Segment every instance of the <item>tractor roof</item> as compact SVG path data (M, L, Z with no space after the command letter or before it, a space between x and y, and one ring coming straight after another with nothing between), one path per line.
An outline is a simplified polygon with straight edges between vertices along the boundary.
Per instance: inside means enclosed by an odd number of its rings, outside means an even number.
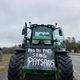
M55 26L50 24L45 25L43 24L38 25L40 24L31 24L30 26L31 28L40 27L38 26L43 27L43 26L46 27L51 28L55 28Z

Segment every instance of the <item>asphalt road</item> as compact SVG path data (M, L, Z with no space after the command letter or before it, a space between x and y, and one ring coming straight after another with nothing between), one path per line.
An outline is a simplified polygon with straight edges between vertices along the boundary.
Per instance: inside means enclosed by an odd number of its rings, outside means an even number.
M71 56L73 62L74 70L78 72L80 75L80 56Z
M74 76L78 79L76 80L80 80L80 56L76 56L74 55L72 56L71 56L74 69Z
M0 80L8 80L7 77L7 72L3 73L0 73Z
M74 70L74 74L77 79L78 80L80 80L80 56L73 56L75 55L71 56L73 62ZM0 80L7 80L7 72L5 73L0 73Z

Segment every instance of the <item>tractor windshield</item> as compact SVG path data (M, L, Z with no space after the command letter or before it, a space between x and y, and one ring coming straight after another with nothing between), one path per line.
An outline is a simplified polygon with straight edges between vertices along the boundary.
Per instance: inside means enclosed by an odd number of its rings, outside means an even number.
M32 40L32 44L40 44L38 43L42 44L40 43L45 44L51 44L51 28L49 28L45 26L38 26L34 28L33 29Z

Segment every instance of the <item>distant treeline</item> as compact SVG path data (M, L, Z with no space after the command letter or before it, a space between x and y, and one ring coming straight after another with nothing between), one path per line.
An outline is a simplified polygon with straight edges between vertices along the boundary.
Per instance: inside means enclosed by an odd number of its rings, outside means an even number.
M16 46L12 47L8 47L10 48L6 47L2 48L2 53L5 54L13 54L15 52Z
M71 37L73 38L69 37L65 40L66 46L68 51L71 52L79 53L80 51L80 41L76 41L75 37ZM18 46L14 46L14 47L7 48L7 47L2 48L2 52L5 54L13 54L16 48L18 48Z
M65 40L67 49L69 52L76 52L74 53L78 52L79 54L80 50L80 41L76 41L75 37L71 37L73 38L69 37Z

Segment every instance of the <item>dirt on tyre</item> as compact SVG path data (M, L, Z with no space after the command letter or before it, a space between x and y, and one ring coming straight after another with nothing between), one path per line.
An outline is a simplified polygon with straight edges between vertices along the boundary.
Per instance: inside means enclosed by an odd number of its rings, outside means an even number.
M73 80L73 67L71 58L66 54L62 55L58 55L58 66L59 70L60 80Z
M21 69L23 65L24 60L23 62L24 56L22 53L17 53L15 54L11 57L11 59L9 64L8 75L8 80L21 80L22 77L20 76L22 76Z

